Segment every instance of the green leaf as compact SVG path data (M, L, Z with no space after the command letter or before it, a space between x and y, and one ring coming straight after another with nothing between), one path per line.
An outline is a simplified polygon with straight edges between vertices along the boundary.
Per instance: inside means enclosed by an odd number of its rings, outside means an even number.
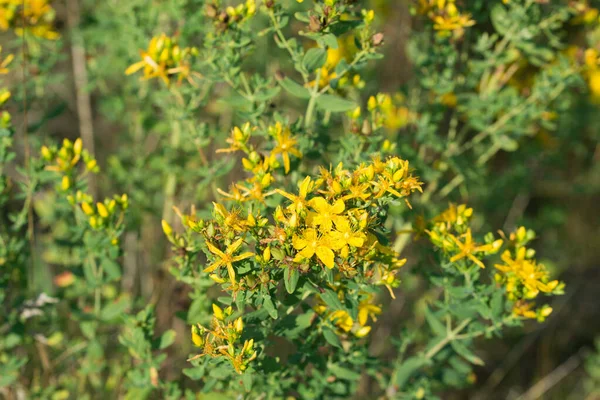
M245 392L250 392L252 388L253 382L253 376L252 371L248 370L243 373L242 377L242 382L245 390L247 391Z
M356 108L357 104L354 102L334 95L324 94L317 97L316 105L320 108L325 111L336 112L343 112L352 110Z
M265 295L263 299L263 305L269 314L273 319L277 319L278 315L277 309L275 307L272 300L270 295Z
M296 82L286 77L278 82L284 89L293 96L300 98L307 99L311 97L309 90Z
M421 357L412 357L403 362L402 363L399 368L396 369L395 376L395 383L401 391L410 378L415 372L426 364L426 360Z
M432 313L428 306L426 306L425 309L425 317L427 321L428 324L434 333L438 335L442 335L442 336L446 334L446 328L444 324Z
M327 367L328 371L332 373L336 377L343 380L355 381L359 379L361 375L358 373L349 369L336 364L328 364Z
M507 17L507 12L505 7L500 4L496 4L496 5L492 7L490 14L491 21L494 28L500 35L505 35L509 28L512 23L511 19Z
M100 318L105 321L109 321L114 319L120 316L129 306L129 301L123 297L115 301L107 304L102 310L100 314Z
M478 365L484 365L484 361L480 358L474 354L462 343L459 341L455 340L450 342L453 349L461 356L473 364Z
M310 21L310 17L308 13L309 12L296 12L294 15L296 19L302 22L309 23Z
M302 61L303 65L307 71L311 72L316 70L324 65L327 59L327 53L325 49L319 48L310 48L305 54Z
M497 290L492 296L491 302L490 305L492 312L493 319L494 318L500 318L504 310L503 292L499 290Z
M101 265L103 269L107 274L108 277L110 281L117 280L121 277L121 269L118 263L117 263L113 260L106 258L102 260Z
M341 343L337 334L332 330L328 328L324 328L323 331L323 335L326 341L331 345L335 347L342 348Z
M287 292L291 294L294 293L295 290L300 276L298 271L296 268L288 267L284 269L284 282Z
M158 349L164 349L168 347L175 342L176 334L175 330L171 329L164 332L162 336L161 334L160 340L158 345Z
M197 366L199 367L189 368L185 368L182 370L183 374L187 376L191 379L194 380L198 380L202 378L205 374L205 367L203 366Z
M320 294L321 299L325 302L329 309L334 310L342 310L344 309L343 305L339 299L337 293L334 291L330 289L325 289L323 293Z
M319 40L324 44L324 45L331 49L338 49L338 41L336 36L330 33L323 35Z

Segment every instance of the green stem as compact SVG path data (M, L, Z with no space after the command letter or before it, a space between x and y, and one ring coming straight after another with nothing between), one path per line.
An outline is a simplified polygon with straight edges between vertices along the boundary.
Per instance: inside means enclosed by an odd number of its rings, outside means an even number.
M297 65L301 65L298 54L290 47L288 41L285 37L279 26L279 24L272 11L269 15L271 20L273 28L274 29L278 39L283 44L285 49L287 50L291 57L293 62ZM309 80L309 75L307 71L296 68L301 74L303 78L305 85Z
M92 265L92 269L94 270L94 274L99 284L94 290L94 312L97 317L100 313L101 309L101 290L102 288L100 283L102 279L103 273L103 268L100 266L98 266L94 257L94 256L89 257L89 261Z
M172 213L173 214L172 210L174 203L174 199L177 183L177 179L176 175L169 166L171 170L167 176L164 188L164 196L165 198L163 207L162 218L171 224ZM170 140L170 147L171 151L175 151L179 146L181 138L181 128L180 121L173 117L171 125L172 129Z
M446 337L429 350L423 357L427 360L431 359L440 351L447 345L454 340L458 339L458 334L464 330L472 320L469 318L463 321L454 329L448 333Z
M318 70L316 75L315 84L313 89L311 95L307 108L305 116L305 128L309 128L312 123L312 119L317 99L319 96L318 90L319 92L318 84L320 80L320 75L322 71Z

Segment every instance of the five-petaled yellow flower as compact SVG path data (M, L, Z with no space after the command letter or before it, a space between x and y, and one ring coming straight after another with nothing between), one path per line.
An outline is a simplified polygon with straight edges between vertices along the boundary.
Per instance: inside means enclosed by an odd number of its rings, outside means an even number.
M342 249L341 254L343 256L348 254L348 246L359 248L362 247L366 239L366 235L361 232L357 232L353 230L347 218L338 218L335 223L336 230L330 232L330 236L336 248Z
M310 259L316 254L319 260L321 260L326 267L330 269L334 268L334 253L332 249L333 245L327 235L319 235L316 230L312 228L308 228L303 232L303 236L294 235L292 243L294 248L299 251L294 261L300 261L304 259Z
M285 173L288 173L290 169L290 154L298 158L302 158L302 153L295 147L298 143L296 139L291 134L289 128L285 127L285 128L278 122L274 128L275 131L273 135L277 143L275 147L272 151L273 154L281 154L284 163L284 167Z
M474 253L481 252L491 252L495 250L499 249L502 244L502 240L498 240L491 244L481 245L477 245L472 239L471 229L467 229L466 233L462 235L464 238L464 242L459 241L454 235L450 236L460 250L460 252L452 257L449 261L454 262L464 258L468 258L481 268L485 268L485 266L481 260L474 256Z
M223 252L209 242L206 243L210 252L219 258L218 260L202 271L205 272L210 273L222 266L226 266L231 282L235 284L235 272L232 263L243 260L254 255L252 252L246 252L236 256L235 253L243 243L243 239L240 238L227 247L227 249Z
M341 218L340 214L344 213L345 207L344 201L340 199L331 204L328 203L327 200L321 197L316 197L310 200L309 205L316 211L309 214L309 224L313 226L319 226L322 232L329 232L332 228L333 223Z
M292 201L292 204L288 208L292 210L297 213L299 213L306 209L308 202L306 198L308 194L312 191L315 185L314 181L312 181L310 176L307 176L299 185L299 194L295 195L284 191L280 189L275 189L276 192Z

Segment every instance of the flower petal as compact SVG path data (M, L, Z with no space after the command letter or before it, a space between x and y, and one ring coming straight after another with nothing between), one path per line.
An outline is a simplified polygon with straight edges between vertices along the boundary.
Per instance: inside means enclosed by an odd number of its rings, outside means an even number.
M334 255L333 251L329 248L324 246L319 246L316 250L317 257L320 259L327 268L332 269L334 266Z

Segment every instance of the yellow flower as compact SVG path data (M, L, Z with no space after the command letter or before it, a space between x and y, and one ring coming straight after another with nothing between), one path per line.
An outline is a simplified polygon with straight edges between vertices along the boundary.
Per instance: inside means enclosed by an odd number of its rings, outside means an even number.
M496 264L495 267L506 274L512 274L524 285L527 290L526 297L531 298L536 297L539 292L549 293L558 287L560 281L556 280L547 282L549 274L543 264L538 264L533 260L526 259L527 249L522 246L517 252L516 257L513 259L509 249L502 254L501 258L504 264Z
M340 214L345 211L345 205L343 200L339 199L330 205L323 197L316 197L310 200L309 205L316 211L309 214L309 224L313 226L319 226L321 231L326 232L331 231L333 222L340 218Z
M238 232L242 232L246 230L245 222L243 218L241 218L239 210L235 210L229 211L222 205L213 201L214 210L217 216L220 223L228 230L232 230Z
M295 147L297 144L297 140L291 135L291 131L286 127L284 128L278 121L277 124L269 130L275 131L271 134L274 136L277 143L275 147L272 151L273 154L281 154L284 164L285 173L288 173L290 169L290 154L298 158L302 158L302 153Z
M306 196L311 193L315 185L314 181L312 181L310 176L307 176L299 185L299 194L297 195L291 194L279 189L275 189L276 192L292 201L292 204L288 208L297 213L299 213L305 210L308 203Z
M327 268L332 269L334 266L334 253L332 250L332 245L327 235L319 236L316 230L312 228L309 228L304 231L302 236L294 235L293 237L292 244L295 249L299 251L294 261L298 262L303 260L312 258L316 254L318 258Z
M348 246L359 248L362 247L366 239L366 235L361 232L357 232L353 230L347 218L339 217L335 222L336 231L330 231L330 236L336 249L342 249L342 254L348 254Z
M200 76L198 73L192 72L188 59L197 53L196 48L186 48L182 49L177 45L175 37L168 37L164 33L159 36L153 37L150 42L147 50L140 50L141 61L135 63L126 68L125 75L131 75L143 69L144 79L160 78L166 85L170 85L170 76L174 75L178 75L178 82L187 79L192 85L191 75Z
M466 206L468 205L462 204L457 206L456 204L450 204L449 208L433 219L434 222L441 223L445 224L448 229L453 225L462 226L466 224L473 214L473 209Z
M337 327L346 332L348 332L353 328L354 322L348 313L344 310L337 310L330 314L329 318Z
M250 138L252 131L256 128L252 128L249 122L248 122L243 125L241 129L238 127L234 127L232 130L231 137L225 140L230 146L229 148L216 150L217 153L224 153L235 152L239 150L250 152L246 144Z
M454 241L455 245L459 248L460 252L452 257L449 261L455 262L466 257L482 268L486 268L482 261L475 257L474 253L483 252L491 252L497 250L502 244L502 240L496 240L493 244L481 245L477 245L472 239L471 229L469 228L463 236L464 238L464 242L459 241L454 235L450 235L450 238Z
M370 299L367 299L359 304L358 311L358 322L362 327L367 326L368 320L370 317L373 321L377 321L377 315L381 314L382 310L381 307L375 305L370 303Z
M243 239L240 238L226 248L225 253L213 245L209 242L206 242L209 251L219 258L219 259L203 270L203 272L210 273L222 266L226 266L231 283L235 283L235 272L232 264L235 262L240 261L253 256L254 254L250 252L246 252L236 256L234 255L235 253L243 243Z
M5 60L0 59L0 75L3 75L8 73L8 66L12 61L14 59L14 55L10 54L3 59ZM2 46L0 46L0 54L2 51Z

